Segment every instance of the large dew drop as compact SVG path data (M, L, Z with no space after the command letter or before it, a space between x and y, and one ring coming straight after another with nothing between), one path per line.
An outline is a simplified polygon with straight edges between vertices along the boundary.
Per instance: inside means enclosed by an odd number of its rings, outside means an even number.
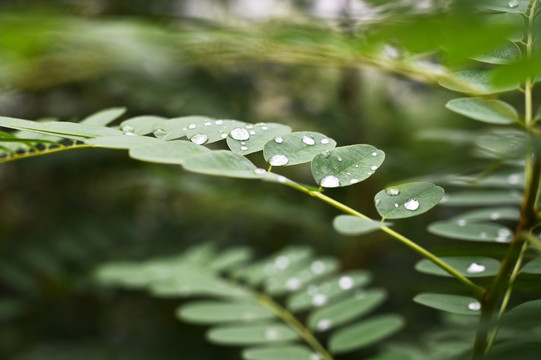
M404 207L408 210L413 211L418 209L420 205L418 201L415 199L408 199L404 205Z
M329 319L322 319L317 322L316 327L319 331L324 331L329 329L332 325L332 321Z
M200 145L201 145L205 144L208 140L208 138L206 135L202 134L197 134L190 138L190 140L194 143Z
M486 268L484 265L476 264L478 263L473 263L469 265L466 271L472 274L485 272Z
M519 6L519 1L515 0L512 0L508 2L508 6L511 8L515 8Z
M289 160L286 156L278 154L273 156L269 159L269 161L270 165L275 166L281 166L286 165L289 161Z
M293 277L286 280L286 288L291 291L293 291L298 290L301 286L302 283L301 282L299 278Z
M315 139L313 137L306 135L305 134L302 138L302 142L307 145L311 145L310 146L315 144Z
M323 187L328 188L333 188L338 187L340 186L340 182L338 178L332 175L328 175L321 179L320 185Z
M231 129L230 136L235 140L241 141L244 140L248 140L250 137L248 130L241 128L236 128L232 130Z
M344 290L347 290L352 288L354 284L354 279L349 276L342 276L339 280L339 282L338 283L340 288Z
M318 293L320 294L315 294L312 299L312 305L319 307L325 305L328 299L326 295L322 294Z
M275 136L274 141L279 144L283 142L283 138L280 136L276 137Z
M481 308L481 304L479 302L475 301L468 304L468 309L474 311L479 311Z

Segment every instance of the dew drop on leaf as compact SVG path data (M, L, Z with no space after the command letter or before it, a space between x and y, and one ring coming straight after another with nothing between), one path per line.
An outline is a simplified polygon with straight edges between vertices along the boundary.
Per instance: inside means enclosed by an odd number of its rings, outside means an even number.
M412 198L412 199L407 200L404 206L407 210L413 211L418 209L420 205L418 201L417 200Z
M312 136L304 135L302 138L302 142L305 144L310 146L315 144L315 140Z
M197 134L190 138L190 142L191 141L196 144L201 145L205 144L208 140L208 138L206 135L202 134Z
M468 309L474 311L479 311L481 308L481 304L479 302L475 301L468 304Z
M204 126L211 126L212 124L212 122L210 121L205 121L204 124Z
M261 168L258 168L254 170L254 173L257 175L264 175L266 172L266 170Z
M217 125L222 125L223 124L223 120L216 120L215 123Z
M323 294L315 294L312 299L312 304L317 307L323 306L327 301L327 296Z
M394 207L397 208L399 207L399 204L398 203L394 203Z
M508 6L511 8L515 8L519 6L519 2L516 0L512 0L508 2Z
M121 130L126 134L126 133L130 133L134 131L134 128L132 126L128 125L124 125Z
M316 274L320 274L324 272L325 270L325 264L321 261L314 261L311 265L311 270Z
M188 128L191 129L195 129L196 128L196 124L193 124L193 123L189 125Z
M265 339L270 340L275 340L277 339L279 334L277 330L270 328L271 329L266 329L264 335Z
M378 169L378 166L374 166L376 165L372 166L371 165L371 170L375 171L376 170Z
M477 264L478 263L473 263L469 265L466 271L473 274L476 273L481 273L485 271L486 269L487 268L483 265Z
M346 290L350 289L353 287L354 283L353 279L349 276L342 276L339 280L338 284L341 289Z
M250 134L249 133L246 129L240 128L234 128L236 129L231 130L230 135L234 140L238 140L239 141L243 140L247 140L250 138Z
M491 213L490 217L492 220L496 220L499 219L500 215L500 213L496 212L495 213Z
M245 151L249 150L248 149L248 147L246 146L242 146L241 145L240 150Z
M292 291L300 289L301 283L300 279L293 277L286 280L286 287L287 289Z
M340 182L338 178L332 175L328 175L321 179L320 185L323 187L328 188L340 187Z
M160 139L166 136L167 135L167 131L161 128L159 128L155 130L154 129L153 133L156 138Z
M355 179L351 179L350 182L352 184L358 183L359 181L360 180L353 178Z
M279 154L273 156L269 159L269 163L273 166L281 166L286 165L289 161L289 160L286 156Z
M316 327L319 331L324 331L328 329L332 326L332 321L329 319L322 319L317 322Z
M387 189L387 194L392 195L390 196L395 196L400 194L400 190L399 189L389 188L391 189Z
M511 174L513 175L509 175L507 179L508 183L512 185L516 185L516 184L520 183L520 176L516 174Z
M373 152L371 155L374 157L376 157L378 155L377 152Z
M289 258L287 256L283 256L283 255L277 257L274 262L275 266L279 269L285 269L289 266L290 262Z
M280 144L281 143L283 142L283 138L279 136L277 137L275 137L274 140L275 142Z
M324 138L320 140L321 144L329 144L330 142L331 141L327 138Z
M467 225L467 221L464 219L459 219L457 222L458 225L462 227L466 226Z

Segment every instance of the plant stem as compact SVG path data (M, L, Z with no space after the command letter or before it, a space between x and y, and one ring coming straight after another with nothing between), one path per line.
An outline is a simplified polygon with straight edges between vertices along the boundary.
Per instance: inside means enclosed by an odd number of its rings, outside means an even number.
M278 317L282 320L302 338L313 350L317 352L322 360L333 360L332 355L328 353L324 347L315 337L312 332L294 317L293 314L265 294L259 293L257 295L257 299L261 304L269 309Z

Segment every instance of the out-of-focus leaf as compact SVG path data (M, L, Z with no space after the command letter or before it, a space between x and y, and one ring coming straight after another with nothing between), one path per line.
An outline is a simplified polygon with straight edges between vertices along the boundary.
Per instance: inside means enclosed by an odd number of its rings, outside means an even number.
M494 72L490 70L464 70L452 74L444 79L440 80L440 85L450 90L465 93L481 95L486 95L510 91L516 89L520 86L518 81L508 83L501 85L496 85Z
M319 358L319 356L304 346L300 345L289 345L285 346L262 347L246 349L242 354L243 358L247 360L278 360L276 359L285 360L309 360Z
M509 64L517 61L521 59L522 55L519 47L513 42L509 41L505 41L504 43L489 51L485 53L473 56L472 58L478 61L493 64Z
M449 206L485 206L504 205L508 204L511 205L520 204L522 197L521 193L517 191L500 191L497 190L493 191L469 191L454 193L447 193L441 202L442 205Z
M512 240L513 232L506 227L499 225L491 224L460 222L460 220L456 222L446 222L444 221L431 224L428 228L429 232L434 234L453 239L471 241L508 243Z
M499 11L506 12L521 14L525 14L527 11L529 3L529 0L488 0L490 1L482 0L478 6L482 8Z
M446 108L450 110L473 119L488 123L497 124L511 124L518 121L518 114L512 106L505 102L499 100L495 100L479 98L461 98L457 99L453 99L446 104Z
M500 262L494 259L485 257L467 257L441 257L439 258L457 270L463 275L467 277L474 277L493 276L497 274L500 266ZM415 270L428 274L447 277L452 277L451 275L427 259L422 259L415 266Z
M479 315L481 306L479 302L475 298L457 295L445 294L423 293L415 296L414 301L420 304L443 311L463 315Z
M520 212L518 208L490 208L486 209L482 209L469 211L456 216L454 219L457 222L461 220L470 221L486 221L493 220L491 221L504 220L518 220L520 216Z
M356 216L348 215L338 215L333 221L333 226L335 230L339 233L343 235L347 235L352 236L359 235L371 232L376 230L383 226L388 226L390 224L372 220L360 218Z
M269 323L269 324L238 326L228 326L216 327L210 330L207 335L208 339L214 343L230 345L243 345L264 344L268 344L298 339L298 335L286 325Z
M247 322L274 318L274 313L267 308L255 303L248 302L246 303L228 303L216 301L199 301L184 305L177 310L177 316L181 319L190 322L204 324L213 324L231 322Z

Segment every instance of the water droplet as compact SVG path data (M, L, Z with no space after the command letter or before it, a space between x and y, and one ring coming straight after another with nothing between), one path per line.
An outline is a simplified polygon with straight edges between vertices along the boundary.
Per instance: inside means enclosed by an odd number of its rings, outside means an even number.
M269 159L269 161L270 165L275 166L281 166L286 165L289 161L289 160L286 156L278 154L273 156Z
M513 175L509 175L507 179L508 183L514 185L520 183L520 176L516 174L511 174Z
M302 142L305 144L310 146L315 144L315 140L312 136L304 135L302 138Z
M245 146L241 146L240 150L241 149L243 151L247 151L248 149L249 148Z
M252 129L254 127L253 124L249 124L245 126L245 128L250 129Z
M343 159L339 156L338 155L337 159L340 163L342 160Z
M398 203L394 203L394 207L397 208L399 207L399 204Z
M467 221L464 219L459 219L457 222L457 224L461 227L463 227L467 225Z
M266 329L264 335L265 339L270 340L274 340L278 339L279 335L279 333L277 330L270 328L268 329Z
M350 183L353 184L360 182L358 181L360 180L354 178L350 180Z
M515 8L519 6L519 1L517 0L512 0L508 2L508 6L511 8Z
M301 282L299 278L293 277L286 280L286 288L291 291L298 290L301 286Z
M391 189L387 189L387 191L386 191L388 195L395 196L400 194L400 190L399 189L389 188Z
M328 158L330 155L330 151L326 150L322 152L322 155L325 157L323 158Z
M242 145L246 145L246 142L245 141L241 141L240 144Z
M191 124L187 127L190 129L195 129L197 125L195 124Z
M246 129L240 128L234 128L236 129L231 130L230 135L234 140L238 140L239 141L243 140L247 140L250 138L250 134L249 133Z
M412 198L412 199L407 200L404 206L407 210L413 211L418 209L420 205L418 201L417 200Z
M487 268L483 265L482 265L475 263L471 263L468 267L466 271L473 274L476 273L481 273L485 271L486 269Z
M480 237L484 239L487 238L487 233L485 232L481 232L480 235Z
M340 288L344 290L347 290L352 288L354 284L354 281L352 277L348 276L342 276L339 280L339 282L338 283Z
M225 139L228 135L225 133L223 133L219 136L223 139Z
M252 130L248 133L251 135L255 135L257 133L253 130Z
M154 136L159 139L160 139L166 136L167 135L167 131L161 128L158 128L153 131Z
M321 144L329 144L330 142L331 141L327 138L324 138L320 140Z
M278 182L280 183L284 183L288 181L288 179L284 176L278 176Z
M124 135L129 136L136 136L136 134L132 132L125 132Z
M310 355L308 360L322 360L321 356L319 354L314 353L310 354Z
M217 125L222 125L223 124L223 120L216 120L215 123Z
M258 168L254 170L254 173L257 175L264 175L266 172L266 170L261 168Z
M134 131L134 128L132 126L128 125L123 125L125 126L122 126L121 130L125 133L129 133Z
M328 175L328 176L323 177L320 182L320 184L322 187L331 188L339 187L340 186L340 182L338 178L332 175Z
M206 135L202 134L197 134L190 138L190 140L194 143L200 145L201 145L205 144L208 140L208 138Z
M315 294L312 298L312 305L316 306L317 307L323 306L327 301L328 299L326 295L319 293L320 294Z
M496 212L495 213L491 213L490 216L490 217L492 220L496 220L500 218L500 213Z
M212 124L212 122L210 121L205 121L204 124L204 126L211 126Z
M276 137L274 139L275 142L280 144L281 143L283 142L283 138L280 136Z
M378 169L378 166L371 166L371 170L375 171L376 170Z
M311 270L316 274L320 274L324 272L325 270L325 264L321 261L314 261L311 265Z
M468 304L468 309L474 311L479 311L481 308L481 304L479 302L475 301Z
M374 157L376 157L378 155L377 152L373 152L371 155Z
M263 126L262 129L263 130L265 131L269 129L268 128L267 126Z
M277 268L282 270L287 268L289 266L290 262L289 258L286 256L280 255L282 256L279 256L275 259L274 264Z
M324 331L329 329L332 325L332 321L329 319L322 319L317 322L316 327L319 331Z

